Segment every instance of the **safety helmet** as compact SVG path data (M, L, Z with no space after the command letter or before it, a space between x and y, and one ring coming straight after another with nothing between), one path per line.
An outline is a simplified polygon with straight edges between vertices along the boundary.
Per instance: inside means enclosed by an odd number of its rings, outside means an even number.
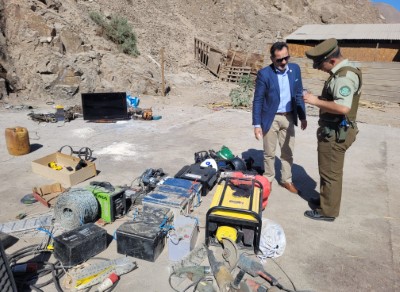
M202 167L211 167L215 169L217 172L218 170L217 162L214 159L210 158L209 158L205 160L199 165Z
M233 170L238 171L246 171L247 169L246 164L244 160L236 156L236 157L233 158L229 160L233 167Z
M220 151L217 152L217 156L220 158L228 160L230 160L234 158L234 156L232 152L228 147L224 146L222 146Z

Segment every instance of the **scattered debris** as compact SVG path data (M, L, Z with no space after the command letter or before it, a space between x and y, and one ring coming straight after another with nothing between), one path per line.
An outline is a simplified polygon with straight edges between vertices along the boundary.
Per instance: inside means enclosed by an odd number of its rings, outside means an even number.
M359 106L362 107L364 107L372 109L376 109L380 110L384 108L383 104L378 102L375 102L367 100L360 100L359 102ZM384 111L383 109L382 111Z
M62 187L60 183L53 183L55 184L47 185L43 185L38 187L34 187L33 190L33 195L36 199L38 201L48 208L52 207L54 204L54 202L60 194L66 190L66 189Z
M264 59L264 55L255 53L251 54L243 51L229 50L226 53L219 49L210 45L199 39L195 38L195 59L197 60L221 80L229 82L238 82L245 76L256 75L258 70L263 67Z
M29 218L22 220L14 221L0 224L0 231L6 233L10 233L15 232L35 229L41 227L48 227L52 225L52 218L53 218L52 214L48 214L46 215L42 215L39 217Z
M79 266L73 268L69 271L65 280L64 284L68 289L79 290L91 287L100 283L104 281L110 274L114 273L120 276L124 274L128 273L137 268L137 264L126 257L116 258L118 259L104 261L99 263L91 264L83 264Z

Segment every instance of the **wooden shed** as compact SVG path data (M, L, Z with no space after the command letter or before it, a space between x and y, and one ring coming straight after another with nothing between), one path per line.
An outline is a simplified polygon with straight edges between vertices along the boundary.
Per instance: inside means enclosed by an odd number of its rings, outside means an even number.
M400 24L335 24L331 25L306 25L300 28L286 38L292 58L291 61L299 64L301 68L303 80L303 85L314 93L319 94L329 74L312 68L312 61L305 57L305 51L313 47L322 41L329 38L336 38L341 48L342 55L350 60L356 66L360 68L363 74L363 80L362 99L374 101L381 101L400 102Z
M354 61L367 62L400 62L400 23L396 24L343 24L321 25L315 24L303 26L285 38L289 46L291 56L296 57L304 57L306 51L322 41L329 38L336 38L344 56Z

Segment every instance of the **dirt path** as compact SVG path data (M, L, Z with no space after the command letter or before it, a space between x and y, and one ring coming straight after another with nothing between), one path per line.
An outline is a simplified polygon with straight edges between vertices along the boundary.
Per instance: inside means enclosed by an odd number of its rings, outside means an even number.
M262 163L262 143L253 138L250 110L226 109L229 92L233 85L215 81L207 76L200 81L189 75L180 75L175 82L168 97L141 96L141 107L152 107L155 114L163 116L161 120L153 121L132 120L115 123L89 123L80 118L66 124L50 123L38 124L28 119L26 115L30 110L0 107L0 125L4 128L19 125L29 129L31 142L37 149L26 155L15 157L8 154L4 139L0 139L0 175L6 183L0 184L0 199L4 208L0 208L0 222L13 221L19 213L24 212L29 216L50 212L42 205L23 205L19 200L34 187L55 182L32 172L31 161L57 151L62 145L87 146L94 151L96 167L100 174L76 186L85 187L91 181L107 181L115 185L129 184L147 168L161 168L172 176L185 165L193 163L193 152L210 149L217 150L225 144L237 155L253 152L258 163ZM274 181L267 209L262 216L280 223L285 231L287 242L285 254L277 260L286 275L273 262L267 263L268 271L287 287L291 287L287 274L299 290L324 291L398 291L399 253L395 243L400 241L398 233L399 196L396 167L399 163L399 105L385 104L381 107L361 107L359 112L360 134L346 157L346 169L341 215L333 224L315 222L304 217L303 212L309 208L306 199L288 192ZM318 174L315 133L317 126L317 110L309 108L309 126L307 131L296 131L295 164L293 168L295 182L308 197L316 196L318 188ZM129 291L134 287L135 291L171 291L168 283L170 263L167 246L155 263L132 258L139 265L138 269L123 277L116 291ZM200 221L200 234L196 244L204 243L206 212L211 204L212 191L193 213ZM121 256L117 251L117 243L114 239L105 251L99 254L99 258L115 259ZM32 238L27 233L9 252L17 250L42 239L38 237ZM30 99L18 102L36 107L38 111L54 111L50 105L40 105ZM104 227L111 236L123 221L130 219L126 217ZM49 285L44 291L54 291L54 285ZM375 273L378 266L381 273Z

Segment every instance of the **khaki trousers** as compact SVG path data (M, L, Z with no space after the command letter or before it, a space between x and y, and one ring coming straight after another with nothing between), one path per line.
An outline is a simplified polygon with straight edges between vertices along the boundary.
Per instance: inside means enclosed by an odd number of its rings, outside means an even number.
M275 115L274 120L269 131L265 133L263 138L264 152L264 166L265 170L264 175L271 183L275 178L275 154L277 142L279 142L281 153L280 160L281 158L281 183L286 182L292 182L292 172L291 170L293 162L293 157L295 138L295 133L292 113L285 116L281 115Z
M321 204L319 210L321 214L326 216L337 217L339 214L342 192L342 186L343 172L345 153L355 140L358 132L357 128L350 127L348 130L349 131L345 141L341 143L336 143L336 136L334 130L331 131L331 137L326 137L323 133L323 126L317 129L318 149L318 162L320 178L320 198Z

